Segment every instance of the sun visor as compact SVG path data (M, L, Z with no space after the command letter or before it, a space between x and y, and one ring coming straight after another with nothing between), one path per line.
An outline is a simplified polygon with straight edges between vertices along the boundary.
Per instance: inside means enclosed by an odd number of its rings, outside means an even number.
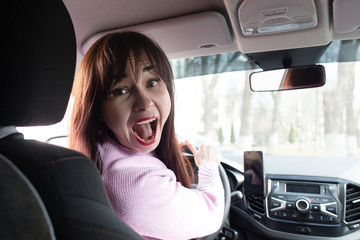
M126 30L134 30L145 34L155 39L169 57L171 58L180 53L183 54L184 52L204 50L211 48L221 48L229 45L233 42L231 34L225 18L220 13L210 11L181 17L158 21L134 26L107 31L98 33L92 36L82 44L82 51L84 55L97 40L108 33L125 31Z
M358 0L334 0L333 3L333 17L334 31L338 33L349 33L359 29L360 27L360 16L359 12L360 8L360 1Z

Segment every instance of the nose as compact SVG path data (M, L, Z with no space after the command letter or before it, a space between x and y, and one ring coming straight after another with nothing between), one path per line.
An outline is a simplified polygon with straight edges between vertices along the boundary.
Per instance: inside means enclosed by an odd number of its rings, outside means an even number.
M149 94L145 92L147 91L140 90L136 91L135 97L134 110L137 111L145 111L149 110L154 106L154 102L153 101L149 95Z

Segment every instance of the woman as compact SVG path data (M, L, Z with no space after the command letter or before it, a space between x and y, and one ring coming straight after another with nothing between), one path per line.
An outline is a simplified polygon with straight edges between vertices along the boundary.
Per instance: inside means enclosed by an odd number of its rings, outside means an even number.
M201 145L198 150L188 142L180 144L176 138L174 124L174 96L172 71L167 57L157 44L145 35L135 32L110 33L97 41L87 53L81 65L72 91L75 98L70 129L70 147L81 152L95 160L101 174L112 205L119 217L143 237L149 239L188 239L208 235L219 229L223 218L224 200L223 190L218 170L221 154L214 148ZM194 155L195 163L198 168L198 186L193 189L195 174L191 164L182 154L182 148L185 143Z

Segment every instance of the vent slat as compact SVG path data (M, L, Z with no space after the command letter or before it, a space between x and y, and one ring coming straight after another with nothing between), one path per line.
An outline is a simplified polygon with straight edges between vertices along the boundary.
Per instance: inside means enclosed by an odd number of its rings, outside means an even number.
M360 192L354 192L356 193L351 193L347 194L348 198L351 199L359 199L360 197Z
M360 220L360 187L350 184L349 183L346 187L346 206L345 217L345 221L349 222L353 221Z
M349 215L352 214L356 213L360 214L360 207L356 207L358 208L348 208L350 209L346 211Z
M264 200L262 199L248 198L248 203L251 209L261 214L264 214L265 213L265 209Z

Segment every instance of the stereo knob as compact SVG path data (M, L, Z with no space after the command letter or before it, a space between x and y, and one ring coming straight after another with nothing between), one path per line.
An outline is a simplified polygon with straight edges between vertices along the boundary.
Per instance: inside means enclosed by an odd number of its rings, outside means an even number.
M309 212L310 208L310 204L308 200L304 199L298 199L300 200L296 201L296 206L297 210L301 212L301 213L305 213Z

